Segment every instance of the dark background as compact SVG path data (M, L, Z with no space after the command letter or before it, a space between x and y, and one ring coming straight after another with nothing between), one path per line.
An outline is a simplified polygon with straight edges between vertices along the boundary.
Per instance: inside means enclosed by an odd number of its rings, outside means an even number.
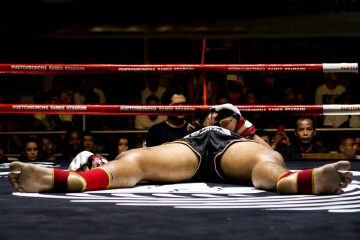
M67 0L44 0L22 1L1 1L0 29L1 47L0 62L41 62L45 61L70 63L75 62L83 63L87 61L110 63L199 63L201 58L201 40L205 37L207 41L206 63L220 63L229 62L233 63L302 62L346 62L357 61L359 56L360 16L360 2L353 0L316 0L312 1L296 0L261 1L257 0L249 1L105 1Z

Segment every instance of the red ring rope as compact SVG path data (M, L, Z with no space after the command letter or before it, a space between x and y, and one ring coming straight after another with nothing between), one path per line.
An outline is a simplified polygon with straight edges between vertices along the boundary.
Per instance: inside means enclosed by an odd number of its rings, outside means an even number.
M203 101L204 105L207 105L207 84L205 75L205 71L202 71L201 75L201 79L200 77L199 81L202 80L203 90ZM202 48L202 52L201 65L204 65L205 61L206 44L206 39L204 36L203 41Z
M0 113L13 114L81 114L104 115L140 115L179 114L192 113L209 110L210 105L183 105L179 106L157 105L153 106L139 105L86 105L44 104L0 104ZM243 112L268 112L292 114L328 115L360 115L360 104L335 104L333 105L236 105L237 108Z
M206 71L239 72L263 72L267 71L276 72L347 72L358 73L358 63L321 63L319 64L143 64L127 65L105 64L0 64L0 73L7 74L106 74L113 73L150 72L183 72Z

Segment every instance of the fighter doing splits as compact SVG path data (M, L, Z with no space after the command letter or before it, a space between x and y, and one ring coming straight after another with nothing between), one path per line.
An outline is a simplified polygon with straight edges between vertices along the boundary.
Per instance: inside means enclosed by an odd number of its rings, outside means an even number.
M12 171L8 176L10 182L19 192L78 192L82 191L133 187L142 180L169 183L192 181L224 182L239 184L250 184L259 189L271 191L276 191L281 194L341 194L343 190L352 180L352 173L344 170L350 169L350 163L346 161L341 161L316 168L293 172L286 168L284 161L281 155L261 140L256 134L253 125L242 117L239 110L231 104L224 104L212 108L202 122L203 128L190 134L182 139L152 147L133 149L122 153L114 160L88 171L79 172L39 167L35 165L18 162L11 163L10 167Z

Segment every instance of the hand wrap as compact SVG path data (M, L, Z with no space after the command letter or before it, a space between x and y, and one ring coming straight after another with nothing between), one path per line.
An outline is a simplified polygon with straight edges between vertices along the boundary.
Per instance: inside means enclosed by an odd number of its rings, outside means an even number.
M224 104L218 105L217 105L210 108L210 112L216 112L218 115L216 119L216 121L219 121L227 117L233 116L234 117L237 119L240 119L241 115L241 114L238 108L237 108L233 105L229 103Z
M82 151L74 158L70 164L68 169L70 170L77 171L82 171L94 168L102 165L108 162L106 159L101 156L88 151ZM89 169L84 169L87 167Z

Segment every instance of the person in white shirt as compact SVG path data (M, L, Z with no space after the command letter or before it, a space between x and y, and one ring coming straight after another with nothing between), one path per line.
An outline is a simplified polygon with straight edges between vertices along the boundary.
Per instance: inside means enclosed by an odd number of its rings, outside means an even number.
M341 94L345 92L347 90L345 86L341 85L339 82L339 77L337 73L325 73L324 77L325 79L325 83L317 87L315 93L315 104L319 105L324 104L340 104L341 102ZM335 122L336 120L335 121L336 116L324 116L323 126L327 126L331 125L331 122Z
M324 126L332 127L337 128L359 128L360 126L360 116L358 115L336 115L332 116L326 116L324 119ZM340 101L341 104L352 104L352 100L350 94L346 91L341 94Z

